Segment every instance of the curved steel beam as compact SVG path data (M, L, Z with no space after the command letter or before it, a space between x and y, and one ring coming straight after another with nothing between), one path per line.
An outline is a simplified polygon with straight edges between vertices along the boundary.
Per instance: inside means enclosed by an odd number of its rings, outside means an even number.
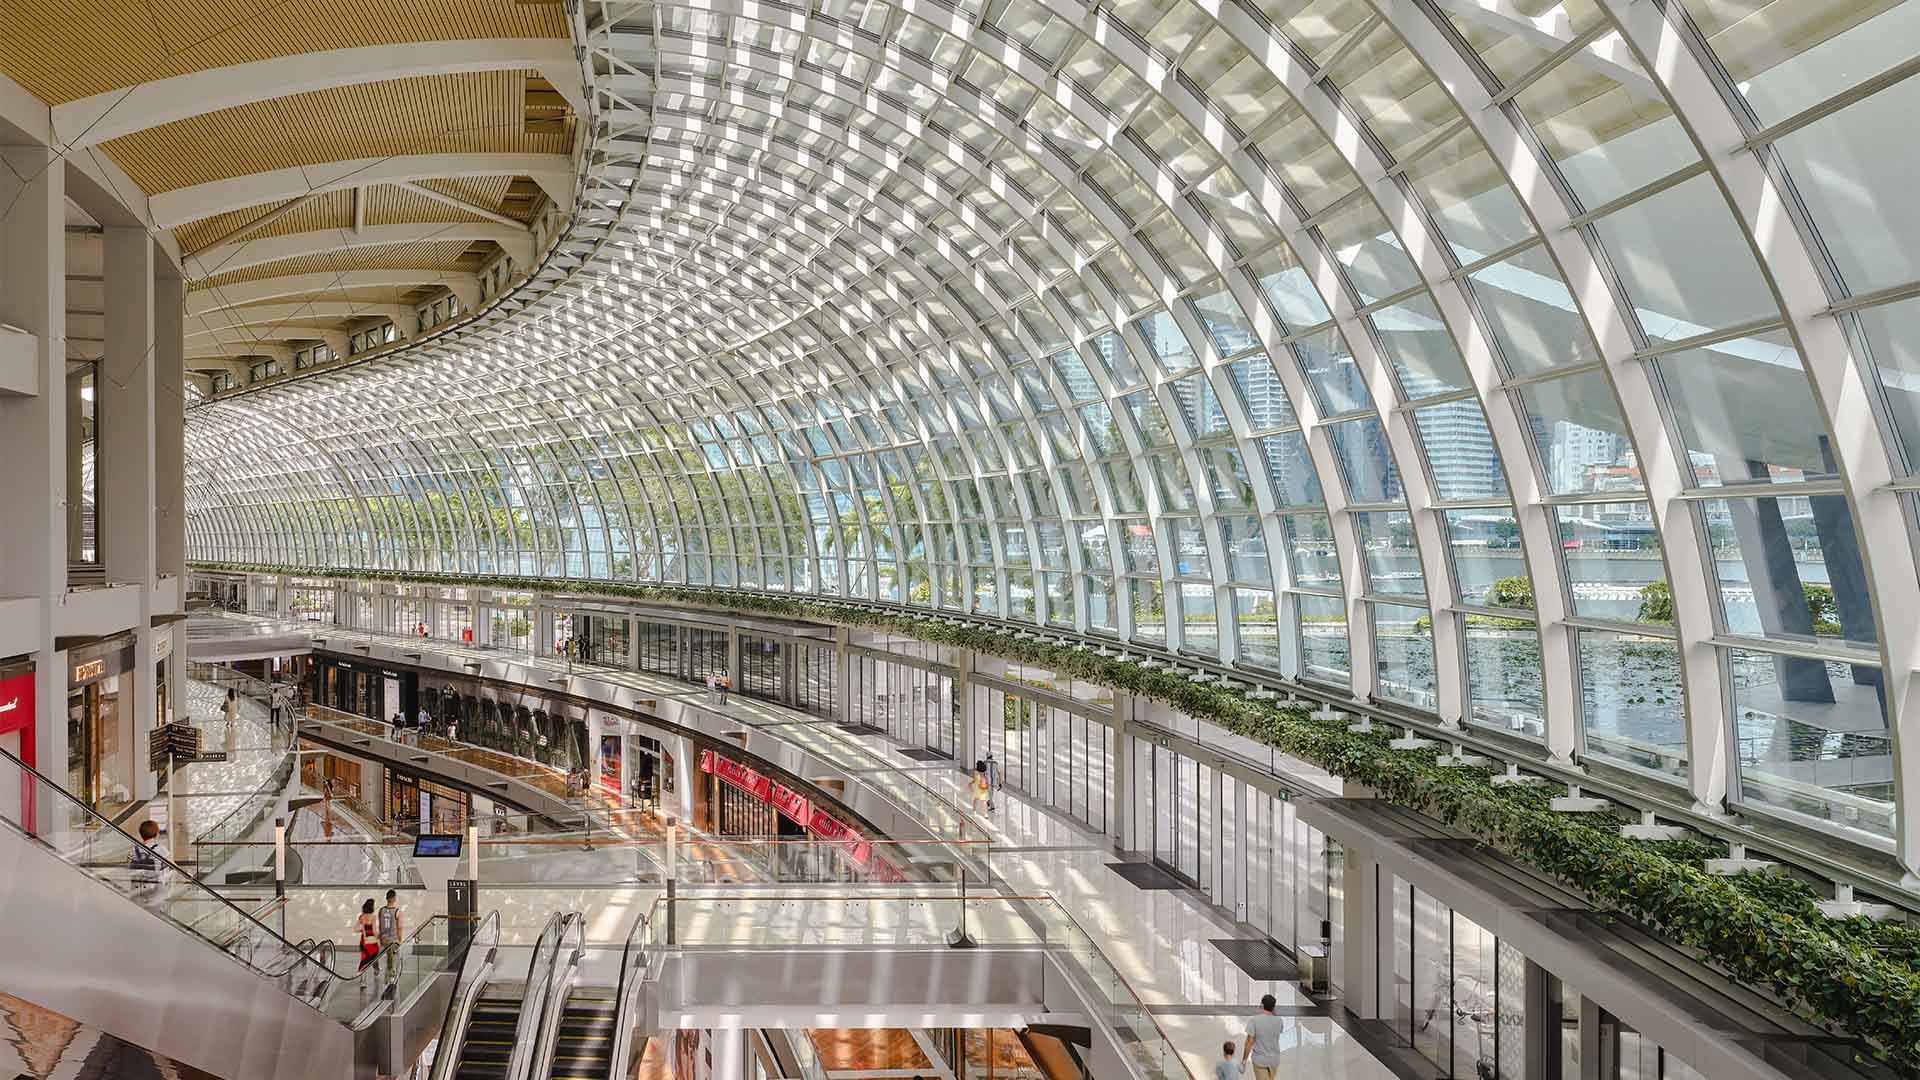
M252 173L194 185L152 195L148 201L155 226L168 229L223 212L341 188L436 179L525 175L536 181L555 203L564 204L571 196L572 164L568 155L537 153L441 153L390 156L333 161Z
M302 53L199 71L112 90L56 105L51 109L54 139L72 151L164 124L260 101L357 84L426 76L496 70L538 70L580 111L579 72L570 41L564 38L507 38L412 42Z
M336 296L362 289L445 286L459 295L461 289L471 288L477 291L480 283L474 275L453 271L398 269L394 270L357 270L298 274L193 290L188 294L186 312L189 317L226 309L297 296ZM462 304L474 307L462 296Z
M452 223L405 223L371 226L357 231L342 227L242 240L217 246L186 257L184 270L194 279L203 279L257 266L305 256L353 249L431 242L465 242L491 241L499 244L523 266L530 262L533 242L530 232L525 227L513 227L490 222L456 222Z

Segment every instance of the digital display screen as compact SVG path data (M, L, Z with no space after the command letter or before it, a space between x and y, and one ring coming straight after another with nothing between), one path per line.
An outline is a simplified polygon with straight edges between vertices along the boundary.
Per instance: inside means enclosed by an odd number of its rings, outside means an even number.
M464 837L460 834L421 834L416 837L413 854L416 858L427 857L458 857L462 851Z

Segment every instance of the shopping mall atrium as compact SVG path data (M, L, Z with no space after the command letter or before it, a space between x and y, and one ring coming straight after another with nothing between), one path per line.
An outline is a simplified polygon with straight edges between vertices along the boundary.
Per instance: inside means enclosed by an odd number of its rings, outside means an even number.
M282 1080L1887 1080L1920 1077L1920 426L1920 0L165 0L0 4L0 1077Z

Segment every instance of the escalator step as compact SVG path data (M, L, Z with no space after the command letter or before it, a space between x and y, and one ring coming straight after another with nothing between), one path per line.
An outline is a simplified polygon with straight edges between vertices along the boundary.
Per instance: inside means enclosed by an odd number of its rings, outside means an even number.
M463 1062L455 1074L458 1080L505 1080L508 1066L504 1063L494 1064L472 1065Z

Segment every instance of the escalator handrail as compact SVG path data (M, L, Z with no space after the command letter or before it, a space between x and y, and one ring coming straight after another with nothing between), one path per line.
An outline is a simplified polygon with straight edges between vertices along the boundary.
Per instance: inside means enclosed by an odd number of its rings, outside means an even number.
M440 1031L436 1052L429 1080L443 1080L450 1075L462 1049L466 1028L475 1002L493 968L497 953L500 921L499 912L495 910L487 915L459 949L456 982L450 994ZM466 963L472 956L474 946L490 935L481 963L473 978L463 987ZM456 970L455 958L450 954L447 964L448 970Z
M584 956L584 915L580 912L567 913L563 924L560 947L563 955L556 958L542 996L538 1036L531 1061L528 1080L541 1080L550 1076L560 1022L563 1018L565 1002L571 986L571 978Z
M568 918L566 913L556 911L551 914L533 948L523 985L520 1013L517 1022L505 1080L526 1080L531 1059L537 1049L534 1037L538 1029L540 1006L544 999L547 977L556 962Z
M209 888L158 850L149 848L156 863L156 872L163 874L169 870L182 885L228 909L245 924L250 924L272 941L277 941L289 952L313 964L319 962L299 953L299 947L216 891ZM21 772L23 779L29 779L82 813L98 832L118 833L132 845L146 846L137 839L68 791L1 747L0 766L10 764ZM208 936L177 920L154 912L157 917L215 948L220 946ZM0 814L0 821L17 830L30 839L39 839L36 834L22 827L18 821ZM353 981L359 973L345 974L328 967L324 973L330 978ZM269 977L284 975L288 971L268 972L242 959L241 962L248 969ZM85 875L106 887L111 886L90 874ZM54 855L70 865L74 865L55 850Z
M641 912L630 931L623 950L615 997L615 1032L614 1053L607 1080L618 1080L624 1073L623 1060L630 1042L629 1034L632 1024L629 1003L638 984L638 979L647 965L644 944L639 951L640 966L634 967L635 945L637 941L643 941L650 924L651 911ZM636 980L633 987L628 986L630 977Z

